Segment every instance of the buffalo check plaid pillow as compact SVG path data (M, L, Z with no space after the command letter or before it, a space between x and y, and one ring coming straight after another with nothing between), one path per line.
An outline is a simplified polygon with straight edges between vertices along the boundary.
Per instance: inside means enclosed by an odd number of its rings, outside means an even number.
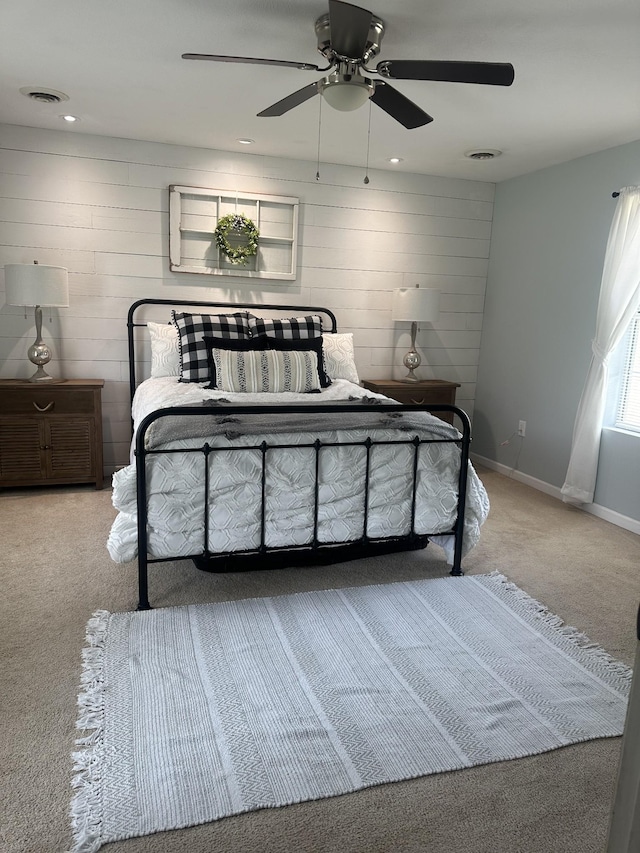
M178 332L180 359L180 373L179 378L181 382L209 382L209 367L206 345L204 339L205 335L222 338L235 339L248 338L250 335L248 321L248 312L239 312L231 314L212 315L181 313L172 311L172 321Z
M262 319L249 314L249 326L251 335L266 335L286 339L308 339L322 336L322 321L320 315L312 315L298 318L276 319Z

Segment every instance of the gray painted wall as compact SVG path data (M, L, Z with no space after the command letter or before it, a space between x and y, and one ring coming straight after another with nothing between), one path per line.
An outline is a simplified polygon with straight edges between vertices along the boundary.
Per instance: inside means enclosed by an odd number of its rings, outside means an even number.
M497 184L474 419L474 453L558 488L563 484L569 457L575 415L590 361L605 250L616 201L610 195L622 187L640 184L640 142L635 142ZM602 444L595 503L633 519L640 519L640 437L607 430ZM527 422L525 439L513 435L521 419Z

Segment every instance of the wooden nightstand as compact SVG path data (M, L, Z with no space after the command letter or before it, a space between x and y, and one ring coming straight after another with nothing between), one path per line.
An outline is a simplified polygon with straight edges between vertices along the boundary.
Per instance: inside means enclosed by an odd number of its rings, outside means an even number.
M412 383L388 379L382 380L362 380L363 387L374 392L382 394L403 404L428 405L435 405L442 404L455 405L456 388L460 387L458 383L441 380L423 380ZM453 414L449 412L433 413L449 423L453 423Z
M103 487L103 459L101 393L104 379L75 379L38 384L23 380L6 380L0 380L0 487L10 487L95 482L96 490Z

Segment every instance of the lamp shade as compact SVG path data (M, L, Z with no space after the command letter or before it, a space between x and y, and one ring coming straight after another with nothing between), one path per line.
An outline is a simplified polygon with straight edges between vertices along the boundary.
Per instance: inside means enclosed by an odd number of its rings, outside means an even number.
M31 306L64 307L69 305L68 284L68 272L66 268L56 266L42 265L36 262L32 264L9 264L4 267L5 275L6 303L10 305Z
M396 321L419 322L436 322L439 317L440 290L416 287L410 288L402 288L394 290L392 305L392 319Z

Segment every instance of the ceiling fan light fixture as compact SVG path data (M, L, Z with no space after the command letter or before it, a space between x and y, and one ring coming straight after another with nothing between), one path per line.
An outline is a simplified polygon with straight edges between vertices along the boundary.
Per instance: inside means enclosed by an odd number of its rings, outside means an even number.
M331 107L340 111L353 111L365 104L374 92L373 82L368 78L355 75L345 75L336 73L324 78L318 84L319 91Z

